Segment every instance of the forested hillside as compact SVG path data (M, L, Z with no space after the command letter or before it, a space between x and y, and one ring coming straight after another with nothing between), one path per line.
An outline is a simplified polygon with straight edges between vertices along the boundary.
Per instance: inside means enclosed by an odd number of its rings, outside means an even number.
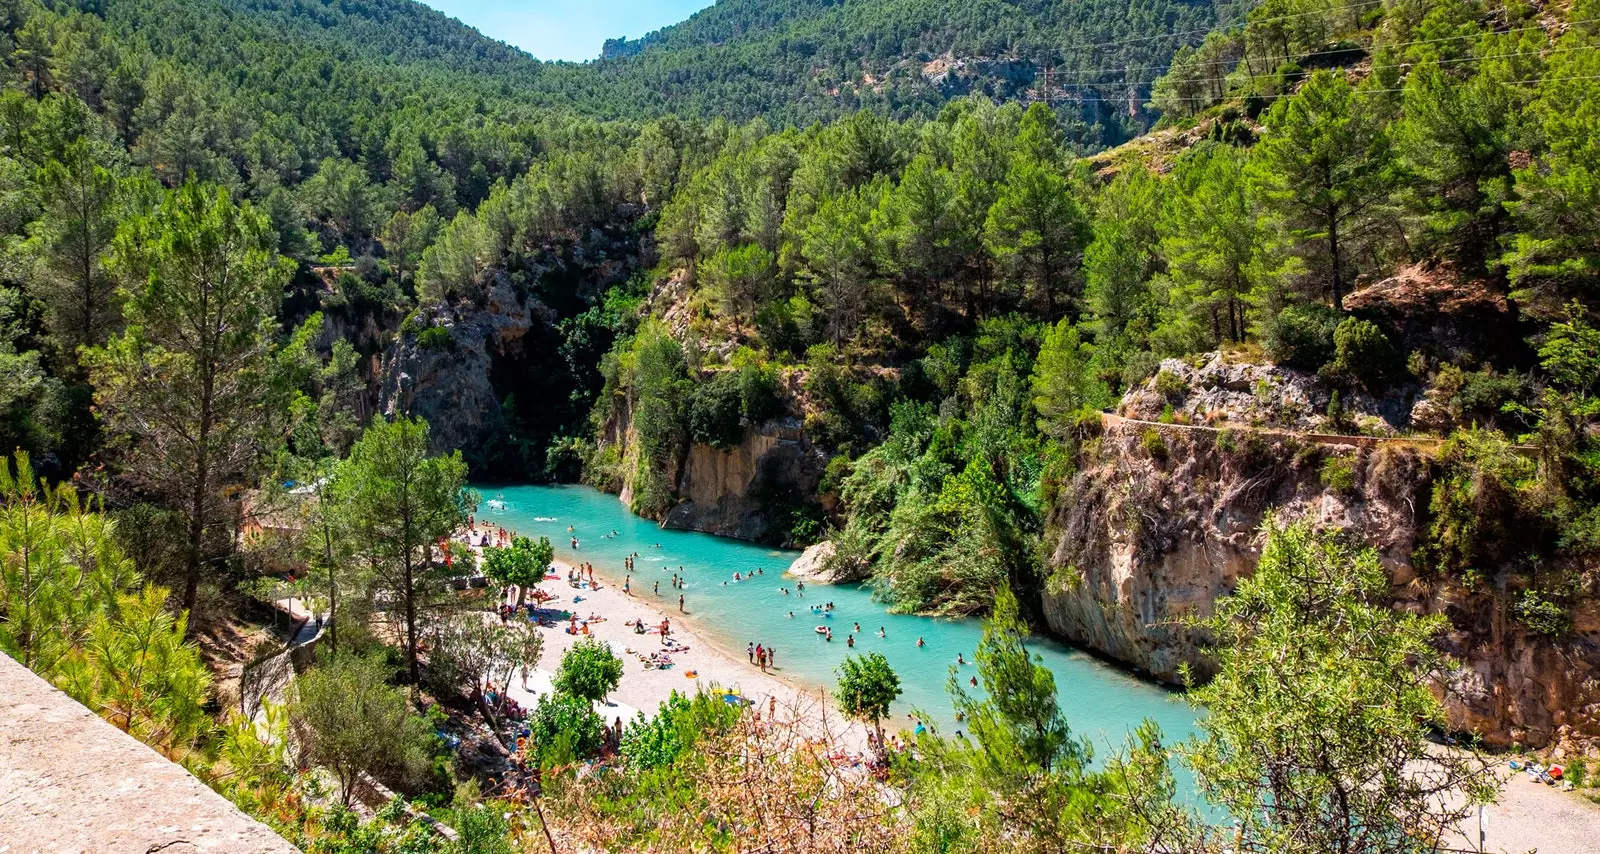
M1047 100L1061 107L1074 139L1091 144L1121 141L1147 128L1152 116L1143 109L1151 81L1163 72L1175 49L1198 42L1212 28L1238 26L1255 3L1248 0L1170 0L1062 2L1055 0L948 2L944 0L905 0L836 2L735 0L716 4L682 23L637 40L609 42L597 75L613 85L607 100L653 109L743 119L763 115L777 122L804 122L834 117L864 106L895 117L932 116L949 98L970 93L1005 100Z
M504 851L506 810L477 808L490 775L537 762L570 836L619 849L726 850L732 827L761 827L770 792L838 850L1437 851L1451 804L1487 797L1477 760L1424 743L1433 728L1490 729L1524 745L1600 737L1596 556L1600 556L1600 1L1413 0L725 3L589 66L539 64L417 5L109 0L85 4L0 3L0 447L23 451L0 467L0 647L300 839L367 837L364 850ZM608 737L594 709L623 666L589 638L519 738L495 690L541 649L531 622L495 617L464 575L475 558L440 550L473 514L468 481L582 480L619 493L643 516L798 546L826 541L815 561L827 575L864 579L896 610L991 616L968 687L950 686L970 738L926 733L893 764L880 734L871 775L839 776L832 750L761 749L765 787L750 787L750 745L802 731L755 724L718 697L673 698L657 718ZM1049 671L1029 663L1025 624L1156 631L1157 617L1210 615L1181 627L1230 642L1208 653L1210 728L1182 751L1231 819L1226 838L1175 803L1170 751L1150 726L1103 764L1067 730ZM245 698L213 696L211 676L262 658L226 639L245 614L289 590L328 616L330 652L292 696L293 763L282 720L212 717ZM348 800L359 771L459 808L467 842L423 846L333 805L327 780ZM1130 581L1195 542L1238 557L1198 591ZM853 658L839 702L876 728L896 694L885 665ZM500 538L484 560L497 585L544 580L551 545ZM583 780L568 772L609 740L625 761ZM440 727L453 714L469 741L452 765ZM1409 785L1421 760L1443 767L1436 789ZM1311 506L1341 511L1350 531L1326 532ZM1446 712L1440 686L1478 691ZM1260 750L1285 773L1263 789ZM1141 646L1123 658L1171 673ZM1393 533L1376 552L1346 539Z

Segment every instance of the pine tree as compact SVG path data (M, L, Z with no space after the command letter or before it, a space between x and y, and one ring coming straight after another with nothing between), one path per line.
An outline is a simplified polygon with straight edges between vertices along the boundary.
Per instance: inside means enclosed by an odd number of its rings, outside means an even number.
M227 191L190 183L167 196L154 214L127 219L117 233L110 267L123 283L126 330L86 356L107 430L131 440L124 462L128 477L186 517L183 609L192 612L203 573L229 540L234 519L225 489L247 478L258 453L272 437L264 436L275 323L273 315L291 266L275 254L274 237L264 217L248 205L235 204Z
M463 526L473 506L473 496L465 492L466 468L459 451L437 456L430 453L428 427L425 421L402 418L375 421L352 449L338 476L338 500L347 510L352 534L386 596L391 611L402 625L402 645L412 686L420 681L419 646L426 621L439 615L446 605L447 591L434 565L438 542Z
M989 210L985 228L985 241L1002 265L1039 303L1045 317L1055 319L1057 299L1071 283L1090 236L1088 220L1074 197L1062 160L1052 114L1038 103L1028 111L1000 194Z
M1320 70L1292 97L1279 101L1265 118L1266 132L1253 157L1269 204L1285 219L1299 241L1323 247L1322 257L1308 259L1308 266L1327 279L1333 307L1342 310L1343 299L1351 279L1349 243L1353 233L1368 221L1388 198L1393 181L1389 138L1376 111L1364 107L1362 97L1340 75Z
M1168 259L1173 286L1184 291L1180 304L1197 313L1201 322L1209 325L1213 346L1223 341L1244 341L1249 330L1247 310L1257 289L1277 287L1273 236L1260 222L1248 191L1245 155L1230 146L1217 145L1188 157L1178 176L1179 191L1169 197L1163 225L1162 254Z

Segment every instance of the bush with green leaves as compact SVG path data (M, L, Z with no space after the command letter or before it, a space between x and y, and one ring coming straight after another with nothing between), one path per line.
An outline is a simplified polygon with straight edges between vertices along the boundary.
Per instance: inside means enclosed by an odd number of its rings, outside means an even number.
M1317 303L1292 305L1282 310L1266 324L1263 346L1268 356L1277 364L1304 370L1314 371L1333 359L1335 354L1335 335L1344 315L1327 306Z
M1354 547L1341 532L1317 532L1306 521L1284 526L1269 517L1265 525L1266 541L1255 573L1218 604L1216 615L1199 623L1210 633L1217 676L1191 692L1191 701L1208 711L1198 722L1204 737L1182 747L1182 755L1198 776L1201 792L1235 818L1234 848L1244 851L1436 852L1434 843L1494 795L1496 785L1489 759L1467 750L1439 751L1430 737L1448 724L1445 710L1431 688L1451 667L1436 644L1448 621L1441 615L1417 616L1390 607L1390 579L1374 549Z
M548 537L541 536L537 540L524 536L518 535L513 537L510 547L498 548L491 547L484 550L483 567L485 574L499 585L515 585L519 588L518 605L520 605L526 590L540 583L554 558L554 549Z
M1170 401L1178 399L1189 392L1190 388L1188 382L1181 376L1168 370L1161 370L1154 377L1154 389L1157 394Z
M738 444L743 437L742 392L739 373L735 371L722 371L716 373L709 379L695 385L688 405L690 436L694 442L708 445L719 450L726 450Z
M699 692L690 698L673 690L668 700L660 704L657 715L647 719L642 714L627 726L621 742L621 752L632 767L647 770L669 766L701 740L722 734L730 730L740 715L740 710L713 693Z
M528 716L527 722L534 752L544 766L558 765L591 756L597 753L603 745L605 721L594 711L591 700L557 692L542 696Z
M453 335L450 330L444 327L434 326L422 330L417 335L418 346L425 350L436 351L446 351L452 349L456 343Z
M392 785L407 789L427 774L437 742L428 720L412 713L405 690L389 685L394 670L379 657L361 657L346 654L317 665L295 679L289 703L289 715L296 746L304 763L324 767L338 780L344 805L349 805L359 776L366 772Z
M1512 612L1531 632L1549 637L1561 637L1571 632L1573 620L1568 610L1554 597L1535 589L1524 590L1512 606Z
M1356 474L1354 462L1349 456L1341 454L1329 454L1322 462L1319 478L1324 487L1336 493L1347 495L1354 493L1356 488Z
M882 738L881 721L889 716L890 706L901 693L900 679L881 652L871 652L860 656L847 656L838 668L839 679L834 695L842 711L847 715L869 724L878 738Z
M600 701L619 684L623 671L623 662L614 655L606 643L592 636L580 639L564 653L555 675L553 684L556 691L562 694L592 701Z
M1374 322L1354 317L1347 317L1337 326L1334 337L1334 358L1319 370L1320 375L1332 381L1372 391L1382 390L1400 373L1403 359L1382 330Z

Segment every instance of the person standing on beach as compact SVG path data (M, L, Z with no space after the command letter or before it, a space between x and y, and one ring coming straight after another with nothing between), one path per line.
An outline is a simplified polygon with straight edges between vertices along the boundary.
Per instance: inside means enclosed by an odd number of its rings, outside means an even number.
M767 649L767 663L769 668L775 668L775 648L769 646Z
M684 601L684 596L680 594L679 600L679 604L680 612L685 612Z
M755 647L754 643L752 642L747 643L747 657L751 663L754 663Z
M659 580L655 580L653 587L653 594L659 596Z
M625 595L631 596L631 576L625 576L624 589Z

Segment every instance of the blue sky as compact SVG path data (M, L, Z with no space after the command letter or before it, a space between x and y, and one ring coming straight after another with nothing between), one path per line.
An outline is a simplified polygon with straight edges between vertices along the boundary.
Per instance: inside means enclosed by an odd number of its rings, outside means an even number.
M619 36L638 37L666 25L679 22L698 10L712 4L713 0L421 0L426 4L471 26L488 36L522 48L538 58L581 61L597 58L605 39Z

